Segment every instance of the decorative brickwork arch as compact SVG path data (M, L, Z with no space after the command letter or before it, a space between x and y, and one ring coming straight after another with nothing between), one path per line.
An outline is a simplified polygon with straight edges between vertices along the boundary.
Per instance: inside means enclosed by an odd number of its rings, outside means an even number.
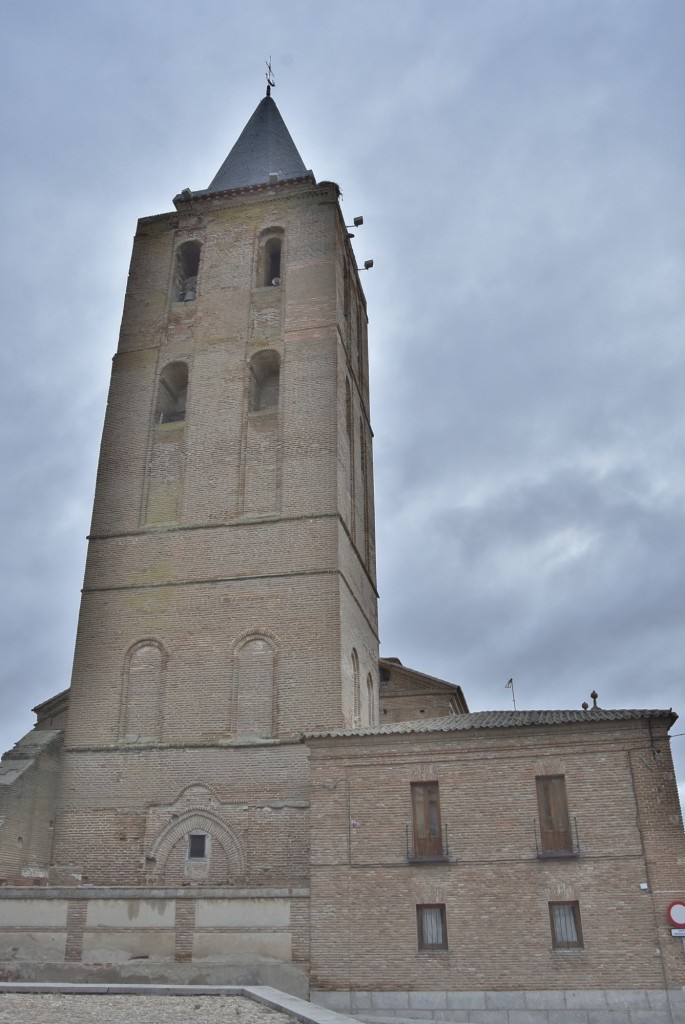
M162 873L172 849L189 833L198 831L207 832L223 850L228 860L231 876L242 876L245 872L245 854L240 840L226 822L215 813L203 807L194 807L187 810L178 818L168 824L158 835L151 844L147 859L156 861L156 874Z

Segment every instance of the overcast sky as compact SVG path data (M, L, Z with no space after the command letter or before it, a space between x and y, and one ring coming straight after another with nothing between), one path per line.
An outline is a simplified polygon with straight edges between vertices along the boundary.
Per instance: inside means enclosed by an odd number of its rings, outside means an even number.
M68 686L101 428L136 218L170 210L180 189L206 187L264 93L264 58L273 57L276 101L307 167L343 187L345 216L365 215L354 242L359 260L374 258L375 268L363 276L369 307L382 654L462 685L472 710L511 707L510 676L519 708L578 708L594 687L602 707L684 708L685 454L685 137L683 133L685 6L680 0L367 0L342 4L296 2L64 0L55 5L29 1L4 7L0 54L2 159L2 457L3 702L0 747L7 748L32 726L31 706ZM685 735L672 740L681 781L685 781Z

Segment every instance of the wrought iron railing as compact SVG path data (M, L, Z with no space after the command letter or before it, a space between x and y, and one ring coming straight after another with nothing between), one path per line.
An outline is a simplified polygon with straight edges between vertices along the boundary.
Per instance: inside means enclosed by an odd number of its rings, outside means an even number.
M539 859L579 857L580 849L578 834L577 819L573 816L569 821L569 826L567 830L548 833L543 836L538 818L533 818L533 826L536 855Z
M407 860L413 863L421 863L449 861L448 833L446 824L442 826L439 834L434 836L422 836L416 834L412 824L406 824L406 838Z

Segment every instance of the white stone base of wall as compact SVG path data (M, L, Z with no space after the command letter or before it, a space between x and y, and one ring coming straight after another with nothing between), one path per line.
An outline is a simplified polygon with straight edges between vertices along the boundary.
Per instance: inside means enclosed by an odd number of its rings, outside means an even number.
M685 1024L685 990L579 990L454 992L448 991L380 992L340 991L332 992L312 991L310 997L312 1002L371 1024L400 1024L404 1022L427 1021L461 1024Z
M292 912L297 901L308 901L308 890L203 888L161 889L94 887L5 887L0 889L0 981L25 981L97 983L268 985L305 1000L308 995L308 962L292 960L296 924L302 933L302 911L294 922Z

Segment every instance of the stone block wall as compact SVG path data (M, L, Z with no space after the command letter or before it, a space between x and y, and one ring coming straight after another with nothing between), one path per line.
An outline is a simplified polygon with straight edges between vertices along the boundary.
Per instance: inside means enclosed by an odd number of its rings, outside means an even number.
M327 992L311 991L311 1001L334 1011L350 1015L369 1024L397 1021L423 1021L476 1024L685 1024L685 991L674 989L595 989L545 990L536 989L525 991L516 990L464 991L351 991Z
M0 977L9 980L106 980L137 980L272 984L300 997L307 995L306 937L303 933L307 914L307 890L216 890L208 889L128 890L103 888L94 891L53 888L49 890L0 890Z

